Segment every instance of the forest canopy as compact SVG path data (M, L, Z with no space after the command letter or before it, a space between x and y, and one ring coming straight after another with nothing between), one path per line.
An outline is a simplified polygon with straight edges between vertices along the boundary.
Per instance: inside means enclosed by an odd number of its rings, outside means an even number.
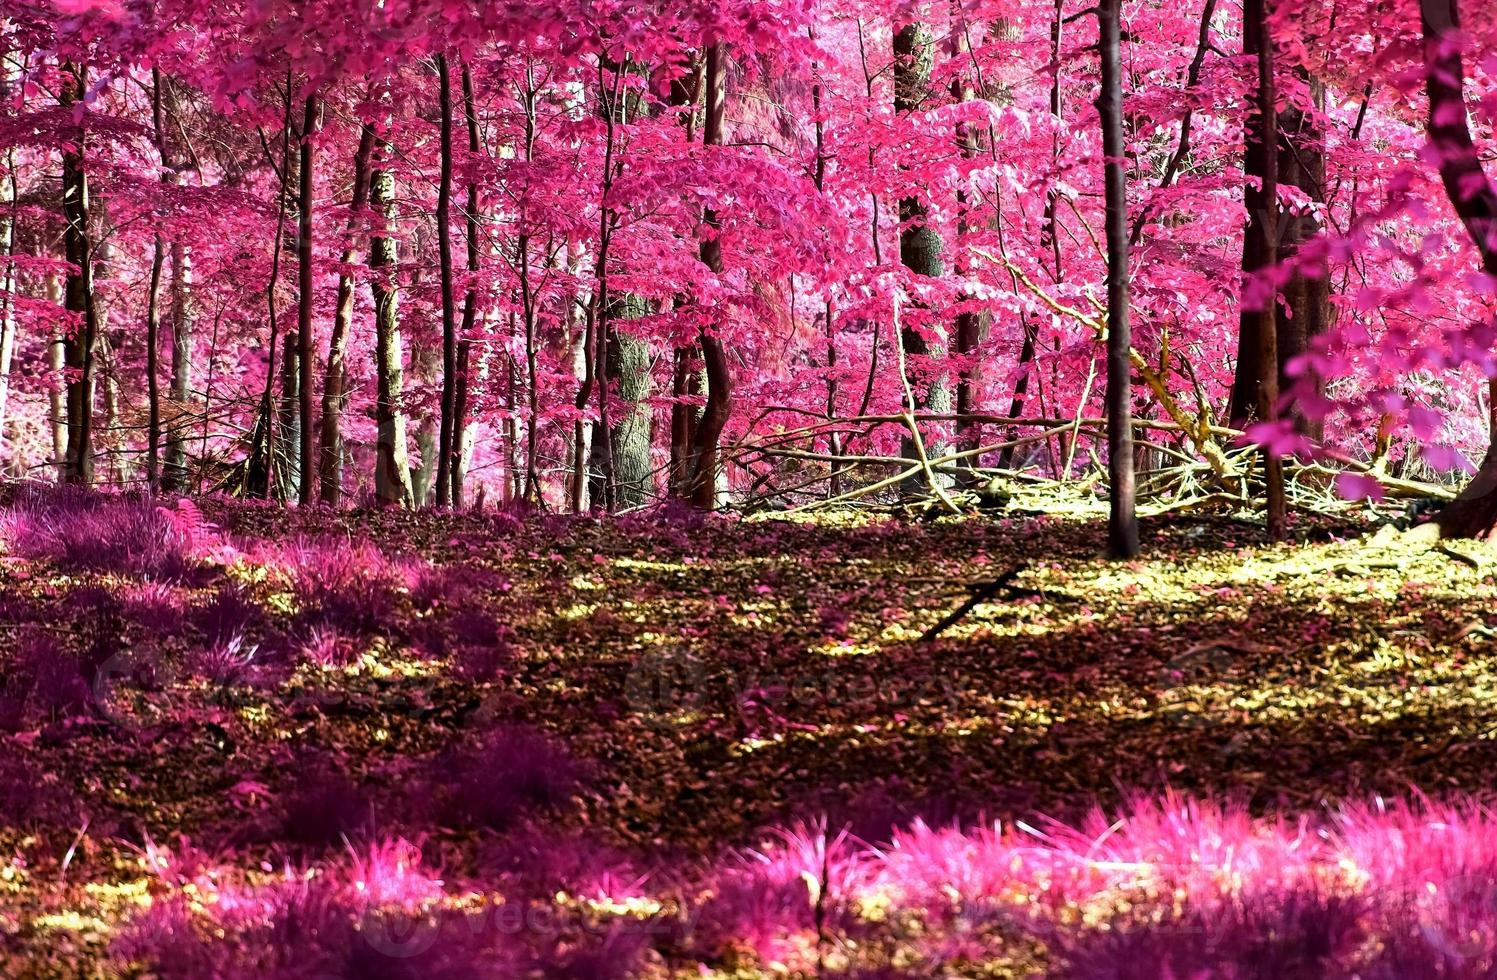
M787 507L919 483L930 490L1071 479L1108 464L1117 493L1277 493L1285 453L1296 501L1308 472L1344 496L1450 495L1489 443L1496 196L1481 164L1490 147L1497 31L1485 5L1439 0L1373 5L1326 0L1177 4L746 2L635 4L21 2L0 8L0 245L0 462L8 475L112 486L412 507L521 499L562 510L626 510L666 497ZM1497 513L1464 500L1441 525L1448 534L1487 534ZM1271 449L1259 478L1251 444Z

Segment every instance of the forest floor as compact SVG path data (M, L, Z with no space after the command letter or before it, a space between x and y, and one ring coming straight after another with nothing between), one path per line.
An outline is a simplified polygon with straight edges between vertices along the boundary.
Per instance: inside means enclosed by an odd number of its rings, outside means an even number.
M1488 976L1497 961L1497 823L1475 804L1497 786L1497 549L1410 550L1349 522L1301 521L1291 544L1271 545L1244 522L1198 518L1145 522L1146 557L1121 565L1099 558L1105 529L1087 522L991 517L908 525L849 515L808 524L660 515L603 522L546 516L303 512L249 505L173 506L55 496L14 500L0 514L0 968L4 976L318 977L659 976ZM924 635L976 591L986 598L934 638Z

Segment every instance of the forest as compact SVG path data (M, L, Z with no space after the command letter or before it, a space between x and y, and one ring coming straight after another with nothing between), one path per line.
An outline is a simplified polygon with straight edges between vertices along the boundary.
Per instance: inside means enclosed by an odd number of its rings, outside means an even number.
M0 977L182 980L624 980L628 978L1066 978L1084 980L1493 980L1497 971L1497 6L1473 0L0 0Z

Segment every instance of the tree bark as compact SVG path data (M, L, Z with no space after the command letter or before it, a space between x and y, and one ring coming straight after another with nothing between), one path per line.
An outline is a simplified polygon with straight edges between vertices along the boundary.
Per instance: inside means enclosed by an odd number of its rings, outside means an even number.
M1276 267L1278 258L1278 120L1273 43L1269 28L1265 0L1247 0L1244 7L1244 51L1256 55L1258 68L1257 111L1249 114L1250 133L1256 129L1261 168L1258 214L1259 232L1255 256L1249 254L1248 242L1255 236L1245 231L1244 290L1248 290L1253 277L1262 278ZM1255 316L1258 322L1251 332L1257 354L1256 415L1265 425L1277 422L1279 365L1276 318L1277 301L1271 292L1254 311L1247 302L1240 303L1244 317ZM1264 467L1267 529L1271 540L1280 540L1285 536L1286 506L1282 469L1278 454L1270 444L1262 447ZM1248 266L1249 259L1257 259L1257 266Z
M1440 173L1446 193L1481 255L1485 273L1497 278L1497 190L1487 177L1471 135L1464 93L1464 61L1460 46L1460 20L1457 0L1421 0L1428 101L1427 129L1432 147L1438 152ZM1414 537L1497 539L1497 379L1489 380L1488 405L1492 413L1489 447L1475 476L1451 504L1437 514L1433 520L1412 532Z
M1330 277L1326 267L1311 268L1296 263L1289 279L1281 291L1275 313L1279 389L1281 393L1292 385L1287 373L1288 364L1309 351L1313 341L1331 326ZM1307 85L1310 107L1290 103L1279 114L1278 166L1280 186L1293 186L1321 206L1326 202L1326 175L1323 136L1316 122L1315 112L1322 108L1325 87L1300 66L1295 74ZM1320 223L1311 212L1292 213L1280 206L1277 238L1280 261L1296 258L1302 246L1320 234ZM1288 405L1298 429L1318 440L1320 424L1311 424L1293 404Z
M369 202L369 165L374 146L374 131L368 124L361 125L360 140L354 158L354 179L350 209L353 213L346 229L351 239L342 256L343 271L339 275L337 301L329 344L329 352L324 374L319 439L320 500L335 509L341 502L342 486L343 442L341 432L341 416L347 397L345 387L347 341L355 304L355 278L349 267L357 261L360 220L359 213L367 209Z
M1122 107L1120 33L1120 0L1101 0L1097 8L1101 65L1101 89L1097 103L1102 123L1105 164L1108 311L1106 408L1107 412L1110 514L1109 527L1109 551L1114 558L1131 558L1139 553L1139 535L1135 504L1130 351L1131 341L1128 220L1124 164L1126 151Z
M1293 214L1263 191L1270 167L1276 170L1278 184L1298 188L1314 201L1325 201L1325 159L1313 113L1292 102L1274 114L1275 153L1268 153L1261 108L1252 110L1248 122L1244 168L1248 181L1243 194L1247 217L1243 241L1243 271L1248 274L1264 267L1265 255L1272 246L1276 261L1291 257L1320 231L1318 221L1310 214ZM1275 302L1274 315L1268 322L1274 333L1277 352L1276 386L1281 390L1290 382L1285 370L1291 359L1308 351L1313 338L1327 330L1331 313L1328 277L1324 271L1296 268ZM1229 418L1233 427L1246 427L1257 409L1259 386L1264 373L1260 330L1265 320L1256 309L1241 309L1239 317L1238 358L1230 397ZM1244 35L1244 55L1259 56L1265 54L1258 30ZM1312 101L1321 87L1300 68L1296 70L1310 88ZM1310 431L1296 412L1298 428Z
M306 98L301 136L298 239L298 283L299 293L297 343L298 434L298 502L301 507L310 506L317 498L317 469L313 443L313 393L309 380L313 374L313 320L315 297L314 266L315 139L320 127L321 113L318 99L314 93Z
M435 506L444 507L451 505L451 469L454 441L455 379L457 370L455 301L450 228L450 203L453 166L452 151L452 107L450 73L446 54L438 53L435 58L438 74L440 125L440 165L436 214L442 311L442 363L441 396L435 484Z
M933 96L932 88L935 42L927 25L915 21L900 28L894 36L894 81L896 114L905 115L921 111ZM935 278L943 275L942 241L936 230L928 225L929 213L925 202L913 195L899 199L901 263L916 275ZM932 344L922 332L907 323L902 327L900 339L907 364L917 364L928 377L919 377L911 388L916 392L913 410L949 415L952 406L949 380L930 371L931 364L945 354L939 344ZM908 459L916 459L917 451L912 435L902 440L902 455ZM912 493L925 485L919 478L913 478L903 488Z
M299 499L305 473L302 457L304 445L300 412L301 393L303 388L300 370L300 331L285 335L280 369L281 397L279 411L279 425L285 447L287 492L288 497L295 494Z
M453 404L452 457L450 465L450 503L456 509L464 504L467 465L471 442L471 432L469 423L472 358L472 337L477 317L476 277L480 269L479 189L476 177L471 175L472 162L476 160L480 149L480 135L470 66L464 62L461 69L461 80L470 165L470 175L468 180L465 221L467 269L471 276L465 292L461 326L456 356L456 374Z
M411 508L414 503L409 464L403 396L403 353L398 314L398 288L395 277L397 245L394 235L396 217L394 176L390 171L381 169L374 172L371 178L371 207L384 217L384 225L371 244L371 287L375 306L377 391L376 416L378 443L376 450L375 489L377 501L383 505Z
M64 467L65 482L87 486L93 482L92 411L94 392L94 349L97 327L93 285L93 251L89 227L89 185L84 156L85 128L77 125L73 145L63 153L63 173L64 251L70 267L66 277L64 305L75 325L64 333L63 354L68 376L66 394L68 439ZM64 66L60 101L63 109L71 109L83 98L86 87L86 69L69 64Z
M732 397L732 380L726 351L720 336L704 327L699 334L707 380L707 398L701 419L694 432L690 457L690 499L695 506L704 509L715 509L717 505L719 473L719 441L731 413ZM706 56L704 146L721 146L723 139L724 82L722 67L723 52L720 43L709 46ZM721 275L724 268L717 213L709 207L704 212L703 223L708 231L699 251L703 264L716 275Z
M651 348L647 340L626 332L610 331L610 345L607 353L609 381L622 407L618 418L611 423L610 441L613 459L609 471L613 484L611 496L616 507L626 509L642 506L650 501L652 427L653 413L647 402L651 389ZM617 301L613 319L626 321L649 315L649 305L637 295L623 294Z
M4 455L12 367L18 327L15 304L17 288L15 261L18 188L15 147L6 150L7 178L0 193L0 205L5 209L0 218L0 248L3 252L3 266L0 270L0 455ZM11 105L12 84L19 79L20 66L12 68L10 60L0 67L0 104ZM19 462L19 454L12 454L11 462L14 469ZM25 111L24 98L18 111Z

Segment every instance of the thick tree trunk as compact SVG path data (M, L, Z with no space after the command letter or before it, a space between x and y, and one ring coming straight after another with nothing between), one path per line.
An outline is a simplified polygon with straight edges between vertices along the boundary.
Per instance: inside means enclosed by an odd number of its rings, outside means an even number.
M1101 89L1097 105L1101 118L1105 159L1106 229L1108 257L1107 409L1110 512L1108 549L1114 558L1131 558L1139 552L1139 536L1135 502L1130 351L1131 342L1128 219L1124 164L1125 152L1122 105L1120 35L1120 0L1101 0L1097 9L1101 63Z
M1327 269L1296 267L1281 291L1275 314L1279 388L1281 393L1291 386L1286 367L1295 359L1308 352L1315 338L1323 334L1331 325L1330 280ZM1323 138L1314 116L1324 103L1324 86L1300 67L1296 73L1308 88L1310 108L1290 103L1279 115L1279 184L1296 188L1319 205L1326 202L1326 176ZM1321 233L1320 221L1310 212L1292 213L1281 207L1278 212L1279 260L1294 259L1302 246ZM1320 426L1311 423L1290 403L1289 408L1299 429L1318 439Z
M298 261L298 285L299 291L297 345L298 429L297 433L298 481L298 501L300 506L310 506L317 498L317 468L313 442L313 395L310 380L313 375L313 320L315 296L314 265L314 239L315 141L320 125L321 113L317 96L309 95L305 102L300 154Z
M626 332L611 331L608 355L608 380L621 409L611 425L610 439L612 462L609 468L614 484L611 495L616 507L624 509L642 506L650 501L652 428L653 412L647 402L651 389L651 350L649 341ZM617 301L614 319L626 321L649 315L649 305L639 297L626 293Z
M1265 148L1278 148L1278 138L1273 43L1269 30L1265 0L1247 0L1244 9L1244 47L1256 51L1259 72L1258 100L1256 121L1260 129L1260 145ZM1258 313L1257 342L1259 373L1257 389L1257 417L1268 424L1277 421L1279 364L1277 348L1276 301L1271 295L1264 300ZM1244 269L1245 275L1263 275L1276 266L1278 258L1278 156L1275 149L1263 152L1260 266L1255 269ZM1271 539L1280 541L1286 533L1286 504L1282 468L1277 452L1270 444L1261 448L1264 464L1267 530Z
M84 129L79 125L72 146L63 153L63 173L64 251L70 266L66 279L64 305L74 324L64 333L63 350L65 366L69 374L66 391L68 441L63 475L66 482L87 486L93 481L92 418L95 373L94 352L97 325L93 289L93 252L89 227L89 184L84 161ZM65 64L60 99L63 109L70 109L82 99L86 88L84 69Z
M1320 233L1319 224L1311 214L1291 214L1276 198L1269 198L1264 189L1270 168L1276 171L1278 184L1297 188L1313 201L1325 201L1325 158L1313 113L1292 102L1274 115L1275 153L1266 152L1264 121L1260 109L1251 112L1248 124L1244 168L1248 180L1243 197L1248 219L1244 230L1242 267L1246 275L1262 268L1271 248L1276 260L1292 257L1300 246ZM1276 300L1273 318L1265 322L1260 310L1243 308L1239 315L1238 357L1230 399L1229 418L1234 427L1244 427L1257 412L1259 388L1264 374L1262 325L1267 322L1272 326L1277 354L1276 387L1282 390L1289 382L1285 369L1291 359L1308 351L1313 338L1327 330L1330 316L1329 279L1323 271L1297 269ZM1257 29L1244 35L1244 54L1251 56L1271 55ZM1297 73L1307 81L1313 102L1321 87L1300 68ZM1302 417L1296 424L1306 429Z
M332 508L340 505L342 494L342 465L344 452L341 431L341 416L347 398L345 387L347 341L355 305L355 278L347 268L358 260L359 219L357 215L368 207L369 189L369 165L374 145L374 130L366 124L361 127L360 140L354 158L354 181L350 206L355 215L349 222L347 231L351 239L342 256L344 271L340 272L336 305L323 384L319 441L320 500Z
M1484 272L1497 277L1497 190L1486 176L1470 132L1464 93L1464 63L1460 48L1458 0L1421 0L1429 110L1427 126L1431 144L1439 154L1440 173L1447 195L1482 257ZM1497 538L1497 379L1491 380L1488 393L1490 445L1476 475L1455 500L1430 522L1414 532L1415 537Z
M732 381L726 350L719 335L704 328L699 335L707 379L707 398L700 421L693 434L689 465L690 477L689 490L691 502L701 509L715 509L718 502L718 486L720 473L719 442L731 412ZM713 44L706 54L704 144L710 146L722 145L723 136L724 86L721 45ZM710 208L704 212L704 226L709 230L700 250L702 263L716 275L721 275L724 267L720 239L716 236L719 223L716 213Z
M932 83L935 43L928 25L913 22L900 28L894 36L894 82L896 112L904 116L921 111L933 96ZM928 223L929 215L925 202L915 195L899 199L900 237L900 256L903 265L916 275L936 278L943 274L943 244L939 235ZM907 324L902 327L900 339L907 364L921 368L911 387L915 392L915 403L911 409L948 415L953 407L949 379L931 369L933 363L943 357L944 351L939 343L931 343L919 329ZM916 459L917 451L912 435L903 439L902 455L908 459ZM912 493L924 486L922 481L913 478L903 489ZM935 442L930 441L930 449L937 449Z
M410 508L414 505L407 446L405 409L403 403L403 353L398 314L398 288L395 277L397 245L393 235L396 219L394 175L388 170L376 170L371 177L371 207L385 218L384 228L371 242L371 285L375 308L377 393L376 408L378 443L376 448L375 485L376 498L379 504Z

